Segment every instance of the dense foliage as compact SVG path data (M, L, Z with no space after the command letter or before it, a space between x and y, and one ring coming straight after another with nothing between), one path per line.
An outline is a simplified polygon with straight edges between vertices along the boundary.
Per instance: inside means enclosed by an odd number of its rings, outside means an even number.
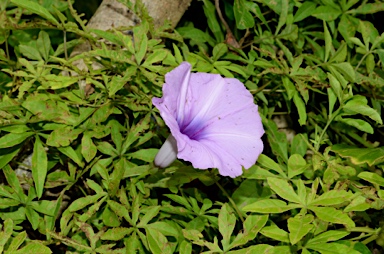
M382 109L384 96L384 36L378 30L384 5L381 1L353 0L220 0L220 16L213 0L197 1L191 9L207 17L206 22L189 19L192 15L186 15L175 31L167 24L157 29L139 1L133 6L141 21L136 27L115 28L109 31L91 30L73 8L71 0L8 0L0 2L0 232L0 253L192 253L380 253L384 245L384 162ZM226 77L235 77L242 81L253 95L261 113L266 133L263 138L265 149L255 165L235 179L220 176L216 169L202 171L193 168L188 162L177 161L164 170L153 166L153 159L169 131L151 102L152 96L160 97L165 74L184 61L191 63L194 71L220 74ZM85 42L91 44L91 50L74 56L70 54L74 47ZM78 61L84 61L85 68L79 68Z

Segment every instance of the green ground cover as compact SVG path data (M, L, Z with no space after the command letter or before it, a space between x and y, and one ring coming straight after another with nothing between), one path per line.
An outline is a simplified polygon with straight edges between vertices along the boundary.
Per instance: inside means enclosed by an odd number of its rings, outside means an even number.
M175 30L167 24L157 29L139 0L134 9L143 22L134 27L117 28L108 31L90 30L72 6L73 1L55 0L7 0L0 3L0 253L321 253L359 254L382 253L384 245L384 162L382 109L384 96L384 35L382 25L383 2L362 0L273 0L220 0L221 18L213 0L194 1L190 10L199 14L187 13ZM165 75L184 61L191 63L193 72L215 73L227 78L236 78L245 84L258 106L265 132L263 138L264 150L254 165L237 178L222 177L217 169L197 170L188 161L178 160L163 170L153 164L154 157L170 132L151 100L161 96ZM91 50L71 57L74 46L85 42L91 43ZM75 63L82 58L88 70L80 69ZM283 126L277 124L279 119L288 122Z

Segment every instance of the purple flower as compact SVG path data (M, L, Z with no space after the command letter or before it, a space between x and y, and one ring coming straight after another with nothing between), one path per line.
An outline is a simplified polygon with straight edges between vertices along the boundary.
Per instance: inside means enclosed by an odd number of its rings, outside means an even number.
M163 98L153 98L152 102L158 108L163 119L172 132L155 158L155 165L162 167L167 167L177 158L191 162L194 167L199 169L218 168L220 175L234 177L242 175L242 166L246 169L254 165L263 148L261 137L264 131L258 111L258 106L254 104L252 95L239 80L232 78L222 78L219 74L191 73L191 64L185 62L164 76L166 82L163 86Z

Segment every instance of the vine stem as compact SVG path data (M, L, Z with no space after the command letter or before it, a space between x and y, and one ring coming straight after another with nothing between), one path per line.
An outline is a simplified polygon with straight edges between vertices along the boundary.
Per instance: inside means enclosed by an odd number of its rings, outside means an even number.
M245 221L242 214L240 210L236 204L233 200L229 195L228 193L223 187L215 178L215 177L212 172L210 172L215 183L228 199L235 210L243 224Z
M329 126L334 119L338 114L341 108L340 108L334 112L329 118L329 120L328 120L326 125L323 129L319 137L319 139L317 143L315 145L315 150L318 151L319 151L320 145L324 135L325 135L326 132Z
M219 0L215 0L215 7L218 15L226 30L227 35L226 36L226 43L234 47L235 48L240 48L240 44L237 42L233 33L228 24L224 18L221 11L219 4Z

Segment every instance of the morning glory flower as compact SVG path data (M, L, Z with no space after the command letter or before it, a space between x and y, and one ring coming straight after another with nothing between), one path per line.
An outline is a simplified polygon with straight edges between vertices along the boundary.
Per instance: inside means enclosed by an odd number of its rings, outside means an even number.
M263 148L261 137L264 131L258 111L258 106L254 104L253 97L239 80L232 78L222 78L219 74L197 73L191 73L191 64L184 62L179 66L165 75L165 83L163 87L163 98L152 98L153 103L159 110L161 116L170 130L171 134L159 151L154 161L155 165L163 168L168 166L177 158L191 162L194 167L200 169L217 168L222 176L236 177L242 174L242 167L247 169L254 165Z

